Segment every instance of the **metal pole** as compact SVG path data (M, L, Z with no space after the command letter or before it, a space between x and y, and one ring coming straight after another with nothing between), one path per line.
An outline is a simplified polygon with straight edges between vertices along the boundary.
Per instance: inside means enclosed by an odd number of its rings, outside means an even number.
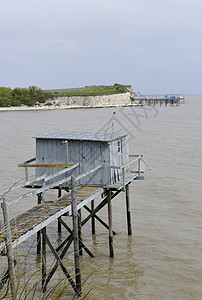
M126 185L126 205L127 221L128 231L128 235L132 235L132 230L131 221L130 206L129 190L129 185L130 184Z
M75 273L76 285L78 292L77 291L77 296L81 296L82 292L81 291L81 276L80 267L79 248L78 227L77 207L76 195L75 188L75 177L73 176L71 176L71 191L72 209L73 228L74 240L74 253L75 269Z
M9 278L11 290L11 295L12 299L15 299L15 283L14 281L15 279L14 274L15 276L14 263L12 245L12 239L10 225L8 214L7 204L6 203L6 199L4 198L3 197L1 206L3 211L4 224L6 233L6 242L7 256L8 262Z
M114 256L113 243L113 239L112 222L112 213L111 196L111 192L109 189L107 192L108 209L108 214L109 230L109 245L110 257L113 258Z

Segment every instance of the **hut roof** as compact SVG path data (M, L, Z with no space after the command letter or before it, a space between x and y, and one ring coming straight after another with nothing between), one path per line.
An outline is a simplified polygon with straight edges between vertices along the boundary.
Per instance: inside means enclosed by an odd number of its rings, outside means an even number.
M36 139L57 139L76 140L82 140L95 141L99 141L108 142L116 140L126 136L128 135L125 133L119 133L99 132L84 132L78 131L80 132L74 131L62 131L58 130L58 131L47 133L41 134L33 137Z

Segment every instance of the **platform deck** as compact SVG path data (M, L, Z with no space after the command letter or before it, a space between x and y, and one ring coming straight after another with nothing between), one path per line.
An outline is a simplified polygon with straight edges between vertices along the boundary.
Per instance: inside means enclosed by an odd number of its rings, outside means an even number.
M11 220L10 224L11 226L12 240L12 244L13 248L14 248L21 243L55 220L56 220L61 216L67 213L67 214L71 215L71 192L68 192L67 194L53 201L45 201L40 204L35 206L29 210L22 214ZM104 189L100 187L85 187L79 186L76 188L77 210L78 210L85 205L94 199L95 197L100 196ZM5 244L5 231L0 231L0 251L4 250Z

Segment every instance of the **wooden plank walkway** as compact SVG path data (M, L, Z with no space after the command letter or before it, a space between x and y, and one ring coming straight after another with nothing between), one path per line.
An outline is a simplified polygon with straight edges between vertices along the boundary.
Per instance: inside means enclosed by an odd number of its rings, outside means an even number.
M61 216L65 214L71 215L71 192L68 192L67 194L53 201L45 201L40 204L35 206L29 210L22 214L11 220L10 225L11 225L12 241L12 247L14 248L21 243L55 220L56 220ZM77 210L78 210L85 205L91 201L96 197L100 196L104 189L100 187L85 187L79 186L76 188ZM3 229L0 233L0 251L4 250L5 244L5 233Z

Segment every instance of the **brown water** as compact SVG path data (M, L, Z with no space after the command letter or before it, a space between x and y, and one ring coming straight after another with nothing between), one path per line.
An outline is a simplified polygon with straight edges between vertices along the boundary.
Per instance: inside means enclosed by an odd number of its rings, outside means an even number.
M145 165L145 180L133 182L130 186L131 206L133 230L133 237L127 237L124 193L120 195L113 201L113 226L117 234L114 238L115 259L110 259L108 251L108 237L107 232L103 227L96 223L97 229L96 235L92 237L89 224L83 228L83 240L96 256L90 259L85 253L81 263L83 280L88 279L84 285L84 293L92 289L88 299L202 299L202 208L201 197L202 153L201 149L202 145L201 135L202 129L202 96L188 96L188 104L177 107L161 107L151 108L138 107L132 110L131 108L85 109L49 111L5 112L0 113L0 132L1 140L0 145L1 155L0 184L1 190L24 176L23 170L17 167L18 163L35 156L35 140L30 137L37 134L60 129L67 130L98 131L111 117L115 110L117 119L113 121L115 131L122 128L123 132L127 128L130 140L130 153L144 154L144 159L151 168L151 172ZM10 209L10 215L13 216L30 207L37 199L24 200ZM29 256L29 265L34 269L39 266L35 253L36 249L34 245ZM52 240L57 242L56 224L51 224L48 233ZM19 252L26 253L34 239L29 240L19 247ZM51 282L52 286L64 278L62 273L59 271ZM72 254L66 257L66 263L72 267ZM69 292L63 299L72 299L73 293L70 287ZM104 209L99 215L106 220L106 213ZM54 259L49 254L49 262ZM47 193L49 197L53 197L52 193ZM36 278L40 280L40 273Z

